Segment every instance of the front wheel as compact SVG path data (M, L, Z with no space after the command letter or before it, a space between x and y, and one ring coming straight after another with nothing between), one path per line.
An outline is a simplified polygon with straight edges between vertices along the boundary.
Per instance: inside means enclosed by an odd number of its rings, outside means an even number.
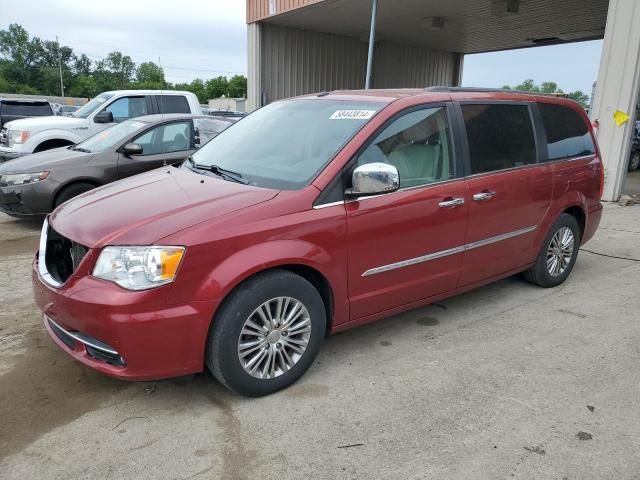
M222 305L213 322L207 343L206 362L210 371L226 387L238 393L249 396L260 396L269 394L288 387L300 378L311 365L317 354L324 339L326 328L326 314L323 302L316 288L304 278L285 270L273 270L253 277L234 290Z
M575 218L569 214L563 213L554 223L550 229L544 241L535 263L532 267L523 274L526 280L536 285L547 288L558 286L568 278L575 264L580 246L581 230Z

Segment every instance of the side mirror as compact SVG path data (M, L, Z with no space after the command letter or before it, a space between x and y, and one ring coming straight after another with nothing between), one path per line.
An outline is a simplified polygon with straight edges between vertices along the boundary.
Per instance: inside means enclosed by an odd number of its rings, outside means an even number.
M393 192L399 190L400 180L399 173L396 167L392 165L384 163L377 162L359 166L354 171L352 177L352 188L344 192L349 196L354 197L369 196Z
M122 150L125 155L140 155L143 153L143 149L142 145L135 143L129 143L124 146L123 150Z
M114 121L113 115L112 112L108 111L102 111L95 115L94 120L95 123L113 123Z

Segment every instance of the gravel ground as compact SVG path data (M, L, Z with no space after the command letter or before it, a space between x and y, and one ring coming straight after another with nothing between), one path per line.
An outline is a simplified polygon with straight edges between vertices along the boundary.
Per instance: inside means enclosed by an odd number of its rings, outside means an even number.
M0 214L0 263L5 280L0 288L0 478L66 478L331 479L516 478L567 479L640 478L640 206L607 205L602 227L593 241L586 246L569 281L559 288L544 291L514 277L449 300L328 338L317 362L298 384L285 391L262 399L243 399L228 392L205 373L192 378L152 383L126 383L105 377L73 361L48 338L31 298L30 263L38 241L39 221L17 221Z

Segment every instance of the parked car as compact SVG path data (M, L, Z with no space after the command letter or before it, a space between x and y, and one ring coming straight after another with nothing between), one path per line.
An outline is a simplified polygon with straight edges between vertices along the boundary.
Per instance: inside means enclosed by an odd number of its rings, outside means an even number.
M179 163L234 122L234 119L182 114L157 114L128 120L113 126L73 146L59 148L22 157L0 165L0 210L13 216L40 215L48 213L66 201L80 194L105 184L159 167Z
M75 144L115 124L131 118L158 113L183 113L202 114L196 95L190 92L151 90L124 90L102 93L80 108L69 117L53 116L36 119L28 119L11 122L5 125L0 136L0 161L5 161L24 155Z
M640 168L640 130L636 121L631 141L631 147L630 154L629 158L628 171L634 171Z
M73 116L72 114L80 108L80 107L72 105L61 105L59 114L63 116Z
M53 115L53 111L48 101L44 100L36 100L5 98L0 98L0 129L7 123L15 120L43 116L49 116ZM0 131L0 143L4 140Z
M146 380L193 374L206 366L223 385L246 396L265 395L291 385L310 367L326 335L437 301L520 272L532 283L548 288L562 284L572 271L580 247L594 235L602 213L603 168L588 117L578 103L559 98L482 90L438 89L431 90L343 91L276 102L254 112L209 142L180 167L148 172L87 193L57 208L43 225L40 250L33 263L34 295L52 339L65 351L84 364L116 378Z

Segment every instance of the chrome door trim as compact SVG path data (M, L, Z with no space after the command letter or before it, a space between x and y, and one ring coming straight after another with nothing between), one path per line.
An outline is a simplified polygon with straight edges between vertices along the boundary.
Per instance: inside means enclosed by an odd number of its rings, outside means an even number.
M526 234L536 230L536 225L531 227L527 227L522 229L492 237L482 240L470 243L465 245L465 250L470 250L502 241Z
M509 239L532 232L538 228L536 226L532 226L485 239L449 249L397 262L390 264L372 268L364 272L361 276L364 277L373 275L437 259L488 245Z
M362 277L373 275L396 269L405 267L452 255L457 253L461 253L465 250L463 246L453 248L414 258L405 260L391 264L373 268L366 271L362 274Z

